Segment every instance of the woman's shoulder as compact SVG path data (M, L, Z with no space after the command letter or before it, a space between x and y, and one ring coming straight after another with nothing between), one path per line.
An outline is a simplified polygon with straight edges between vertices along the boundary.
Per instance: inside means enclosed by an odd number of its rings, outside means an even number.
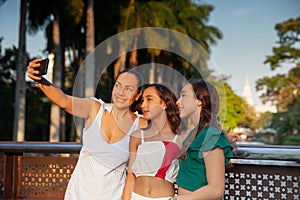
M141 131L142 130L138 129L137 130L133 132L130 136L130 146L134 148L135 149L140 143L141 145Z
M148 120L144 119L146 118L141 117L140 116L139 121L138 127L141 128L146 128L148 125Z
M86 98L86 103L89 104L89 108L90 107L88 112L89 112L88 114L88 118L86 118L86 128L89 128L92 123L95 119L100 109L101 105L101 103L93 98Z
M185 140L188 136L189 135L189 131L187 130L183 130L181 131L177 134L178 136L176 142L181 149L182 147L182 145Z
M207 126L201 129L199 132L200 132L204 133L203 132L207 134L213 135L218 134L218 135L222 133L222 130L220 130L214 126L210 126L212 125L208 126Z
M94 114L97 114L100 108L101 108L102 102L101 100L94 98L89 98L90 103L91 101L92 110L94 110Z

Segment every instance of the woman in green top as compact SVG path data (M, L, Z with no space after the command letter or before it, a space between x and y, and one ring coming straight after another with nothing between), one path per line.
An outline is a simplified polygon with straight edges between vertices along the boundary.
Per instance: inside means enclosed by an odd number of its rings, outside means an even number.
M189 118L196 128L191 132L184 142L180 158L180 167L178 176L176 181L179 187L178 192L178 196L174 196L172 199L183 200L190 199L219 199L223 197L225 188L225 167L228 163L229 159L233 156L232 151L232 147L230 143L223 132L221 127L218 122L217 116L219 109L219 96L214 86L208 82L202 80L189 83L182 89L179 100L177 102L180 112L180 118Z

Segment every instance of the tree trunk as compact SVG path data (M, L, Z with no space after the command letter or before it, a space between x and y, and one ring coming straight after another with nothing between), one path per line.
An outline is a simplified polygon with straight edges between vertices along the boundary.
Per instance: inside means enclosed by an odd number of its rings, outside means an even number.
M53 26L53 39L55 56L53 81L54 85L58 87L58 88L62 88L62 76L63 72L62 61L62 57L60 41L60 35L59 16L59 12L60 11L56 10L54 15ZM64 131L65 130L60 130L60 109L57 105L53 104L51 106L51 113L50 120L51 118L50 130L50 134L49 141L52 142L58 142L60 139L60 131Z
M123 43L120 43L119 52L119 57L115 63L114 66L114 78L116 78L119 72L125 69L126 61L126 51L124 46Z
M141 30L137 29L135 31L135 36L133 42L133 49L130 55L129 62L129 67L132 68L137 67L138 65L138 58L137 45L140 33L140 31Z
M17 76L15 92L15 109L14 118L13 137L13 141L24 141L25 129L25 117L26 95L26 88L25 75L27 59L26 56L26 19L27 5L27 1L25 0L21 0L20 17L19 41L19 48L17 62Z
M93 50L95 46L95 38L94 17L94 0L88 0L87 3L86 27L86 44L85 65L85 95L86 97L90 97L95 96L95 62L94 53L90 54Z
M155 83L155 55L153 54L151 54L151 61L149 73L149 79L148 81L151 85L151 83Z
M124 41L120 41L119 53L119 57L115 63L114 68L114 79L118 75L120 71L124 70L126 66L127 50L124 44ZM130 2L127 9L125 23L120 26L124 27L120 30L126 31L128 28L128 22L130 19L131 12L135 10L135 0L130 0ZM131 54L132 60L129 62L133 62L131 63L136 64L134 60L137 56L136 56L134 51L132 56Z

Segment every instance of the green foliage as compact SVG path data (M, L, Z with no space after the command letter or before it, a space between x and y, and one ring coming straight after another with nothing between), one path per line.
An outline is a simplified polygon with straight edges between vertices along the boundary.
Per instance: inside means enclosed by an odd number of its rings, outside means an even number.
M253 107L248 104L240 97L234 93L234 92L228 84L223 80L224 81L214 82L218 91L220 98L220 109L219 116L221 124L223 124L224 129L230 128L232 129L240 125L247 128L252 128L250 129L254 130L258 127L257 122L256 114Z
M300 27L300 17L298 17L298 18L285 21L286 22L276 24L275 29L277 30L277 34L279 38L278 45L279 43L279 47L274 47L273 50L273 55L271 56L267 56L267 58L264 63L269 63L273 71L276 68L281 66L281 64L285 61L294 62L298 62L298 61L300 57L300 51L299 47L300 37L299 31Z
M264 128L268 128L271 123L271 121L273 117L273 113L269 112L265 112L265 113L260 114L259 117L258 117L256 122L258 127Z
M239 125L242 122L243 118L243 112L242 107L243 99L238 96L237 96L226 82L225 82L223 86L223 82L220 84L216 84L216 87L220 96L220 103L221 103L219 115L220 120L221 124L223 124L224 129L230 128L232 129ZM225 93L221 90L225 87Z
M264 77L256 82L256 89L264 92L261 97L264 102L272 102L276 104L279 112L274 114L271 122L270 127L275 129L277 132L277 144L286 144L285 139L291 136L296 136L300 134L300 95L299 91L300 85L300 51L299 47L300 41L300 34L299 30L300 26L300 17L297 18L288 20L282 23L276 24L275 27L279 36L278 47L273 48L273 55L267 56L265 63L270 64L272 70L283 65L283 64L288 62L294 64L296 67L291 68L287 74L281 74L271 77Z
M253 130L254 130L258 127L256 122L257 120L256 114L253 106L249 105L246 101L243 101L242 106L242 115L243 117L241 125L244 127L249 128Z
M271 123L270 127L275 129L277 132L277 137L279 145L284 143L284 139L288 136L294 136L299 135L300 131L300 98L296 99L293 103L289 104L286 112L281 112L275 113Z
M126 5L128 1L119 0L101 1L94 0L94 7L95 29L95 43L98 44L109 37L110 37L118 32L118 27L121 25L120 20L124 18L121 16L122 8Z
M154 31L150 34L151 38L143 37L139 37L139 33L137 33L138 41L147 43L155 41L164 42L164 47L168 47L176 48L186 56L190 58L190 60L186 60L183 58L170 52L159 49L147 49L147 55L144 50L138 50L138 64L153 62L163 64L173 68L184 75L187 79L202 78L207 78L211 76L212 71L208 69L206 61L209 57L210 45L215 44L217 39L221 39L222 35L217 28L208 25L209 15L213 9L212 6L189 0L153 0L149 1L141 0L131 0L121 6L120 23L118 27L118 32L121 32L130 29L142 27L159 27L166 28L180 32L192 38L202 46L204 52L193 51L194 48L186 42L182 42L181 38L173 37L167 35L163 35ZM133 45L134 37L131 41L126 41L123 47L126 49L129 45ZM195 68L191 63L197 66L201 74ZM159 38L163 37L163 40L155 40L155 38Z
M0 38L0 103L1 101L0 108L1 112L0 121L0 140L11 140L12 138L13 127L14 115L14 97L15 79L14 72L16 69L17 48L14 45L11 49L9 48L5 49L4 55L2 55L2 47L1 42L4 38Z
M288 136L286 137L285 137L283 141L283 145L296 145L300 146L300 136Z
M2 114L0 117L0 140L12 140L13 124L14 118L15 94L14 89L15 91L16 76L15 78L16 68L16 62L18 50L17 48L13 46L14 47L5 49L5 53L0 55L0 109ZM28 83L28 87L26 94L26 114L25 133L25 137L27 141L38 140L42 140L47 141L48 136L49 116L49 102L38 88L35 87L33 83ZM2 48L0 42L0 50Z
M215 44L217 39L222 39L222 34L216 27L210 26L207 23L209 19L209 14L213 11L213 7L209 5L205 4L199 4L194 2L190 0L163 0L165 1L157 0L146 1L142 0L137 0L135 1L131 1L126 7L125 4L121 12L121 18L119 28L119 32L130 29L134 28L143 27L160 27L167 28L181 32L191 37L201 44L204 49L209 52L209 46Z
M40 89L36 87L34 83L30 82L28 84L28 89L26 93L26 113L25 136L25 140L28 141L49 141L49 131L50 111L50 107L51 103L50 102L41 91Z
M29 2L28 21L28 30L30 34L34 35L37 31L42 30L43 30L48 23L50 23L50 17L51 11L54 5L54 3L50 1L44 1L34 0L30 0Z
M8 141L12 139L13 126L14 114L14 85L16 84L6 84L5 82L1 81L0 82L0 103L1 101L0 108L1 112L0 121L0 141Z
M278 43L280 47L273 48L273 55L267 57L264 63L269 63L272 69L279 67L283 64L288 62L290 63L294 63L295 67L290 70L288 74L281 74L271 77L264 77L260 79L256 82L256 89L259 91L264 91L261 97L265 103L266 102L270 101L277 104L279 109L283 112L286 108L286 106L296 98L298 94L296 94L298 89L300 85L300 65L299 61L300 57L300 51L299 47L300 41L300 35L299 31L300 23L300 17L296 19L292 19L276 25L276 29L278 33L279 39Z
M94 1L95 23L95 40L97 45L107 38L119 32L138 27L154 26L167 28L181 32L196 40L204 48L207 58L210 51L210 45L214 45L218 39L223 38L221 33L216 27L208 26L209 16L213 9L212 6L205 4L199 4L199 1L185 0L135 0L127 1L114 0L110 1ZM60 25L61 29L60 34L62 49L72 51L70 55L75 56L70 69L66 70L65 76L67 84L66 92L71 93L74 77L83 58L85 43L85 1L81 0L44 1L34 0L29 0L29 17L28 15L29 32L33 34L46 27L46 35L48 43L46 50L51 51L53 46L52 35L52 21L53 16L60 16ZM47 140L48 134L50 102L45 97L33 84L28 83L28 87L26 111L26 140ZM153 55L158 63L162 63L174 68L181 73L188 79L193 78L206 78L211 77L211 71L208 69L204 60L197 60L199 66L201 71L201 76L188 61L179 56L169 52L153 50L140 50L138 58L141 65L144 62L149 62ZM226 83L225 90L227 99L227 103L223 113L225 125L232 128L241 123L242 119L242 99L235 94ZM98 92L100 89L104 100L110 101L110 92L113 80L113 71L108 71L99 85ZM168 45L177 45L184 52L191 55L198 52L191 52L189 46L179 40L174 43ZM55 15L56 11L61 15ZM119 51L119 49L113 49L113 51ZM152 51L156 53L148 55ZM7 68L13 68L12 64ZM71 124L73 120L67 120ZM15 61L15 57L11 60ZM5 123L10 124L6 120ZM32 116L39 116L38 118Z

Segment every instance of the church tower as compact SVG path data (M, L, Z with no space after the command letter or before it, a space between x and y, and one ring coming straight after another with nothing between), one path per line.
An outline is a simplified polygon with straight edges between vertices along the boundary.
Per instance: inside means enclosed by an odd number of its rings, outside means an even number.
M244 86L243 97L246 102L250 105L252 106L254 105L253 101L252 92L251 94L251 89L249 81L248 75L246 75L245 85Z

